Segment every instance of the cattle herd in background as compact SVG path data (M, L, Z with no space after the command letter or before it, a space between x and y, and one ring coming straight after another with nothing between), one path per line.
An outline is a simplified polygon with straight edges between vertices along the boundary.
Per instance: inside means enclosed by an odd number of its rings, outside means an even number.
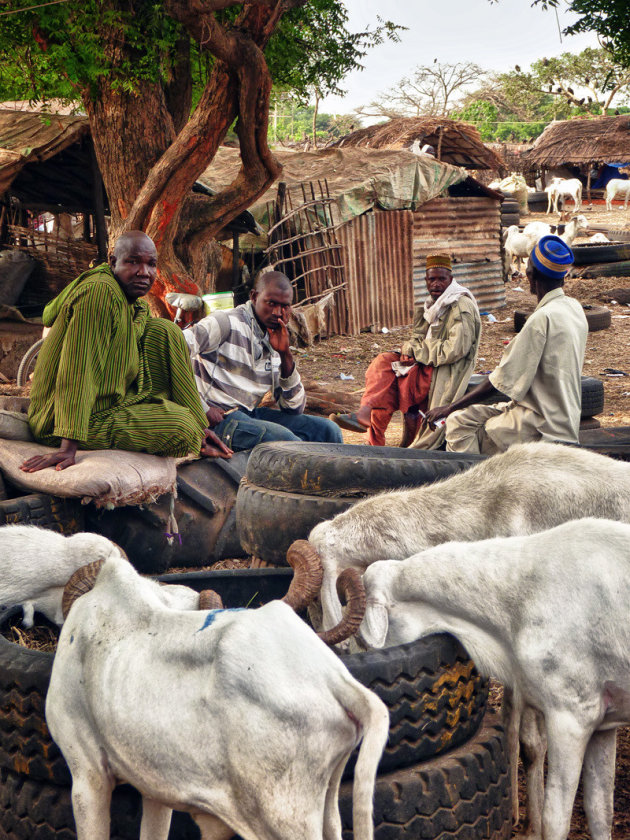
M573 246L576 238L586 235L589 228L588 219L582 213L583 183L577 178L552 177L543 191L547 194L546 214L554 213L559 215L559 224L554 224L538 221L523 225L505 224L503 231L504 257L504 279L510 279L514 260L516 272L521 272L529 255L541 237L556 232L568 245ZM536 192L534 188L528 186L523 176L513 172L508 178L490 183L490 187L500 190L507 196L511 196L517 200L521 207L527 208L528 196ZM606 212L614 210L613 200L624 199L623 212L627 211L630 194L630 180L615 177L608 182L603 192ZM590 236L587 243L602 244L611 241L601 230Z

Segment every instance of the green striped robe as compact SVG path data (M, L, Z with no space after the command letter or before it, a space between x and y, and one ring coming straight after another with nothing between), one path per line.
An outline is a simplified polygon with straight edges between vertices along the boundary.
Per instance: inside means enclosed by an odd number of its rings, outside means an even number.
M44 312L44 324L52 327L39 353L32 384L29 423L36 441L58 447L62 438L77 440L81 449L119 449L177 456L199 451L207 422L195 385L187 347L179 328L169 320L151 317L147 303L140 299L130 304L109 266L102 265L81 275L47 306Z

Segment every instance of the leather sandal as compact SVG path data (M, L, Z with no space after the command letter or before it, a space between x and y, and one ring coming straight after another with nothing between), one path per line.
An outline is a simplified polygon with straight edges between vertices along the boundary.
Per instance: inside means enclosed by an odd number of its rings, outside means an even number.
M368 431L368 426L363 425L358 419L356 413L352 412L347 414L340 414L334 413L329 415L329 419L334 422L342 428L349 431L354 432L364 433Z

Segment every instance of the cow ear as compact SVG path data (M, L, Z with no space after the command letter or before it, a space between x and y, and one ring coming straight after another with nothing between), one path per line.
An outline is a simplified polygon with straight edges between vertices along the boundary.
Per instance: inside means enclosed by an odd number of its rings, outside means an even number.
M367 645L371 647L380 648L385 645L388 629L389 617L386 607L381 604L372 603L368 603L364 618L360 627L360 634Z

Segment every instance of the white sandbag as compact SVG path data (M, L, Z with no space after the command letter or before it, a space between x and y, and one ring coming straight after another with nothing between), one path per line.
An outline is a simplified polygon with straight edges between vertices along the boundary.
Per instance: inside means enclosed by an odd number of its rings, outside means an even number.
M127 505L135 505L153 502L164 493L176 491L176 466L182 459L118 450L77 451L75 465L59 472L52 467L33 473L23 472L19 467L25 460L33 456L53 453L56 449L35 443L0 439L0 468L5 476L19 487L31 492L42 492L57 496L81 498L84 503L93 502L99 507L110 508Z
M0 409L0 438L9 440L30 441L34 441L28 423L28 419L26 414L21 412Z

